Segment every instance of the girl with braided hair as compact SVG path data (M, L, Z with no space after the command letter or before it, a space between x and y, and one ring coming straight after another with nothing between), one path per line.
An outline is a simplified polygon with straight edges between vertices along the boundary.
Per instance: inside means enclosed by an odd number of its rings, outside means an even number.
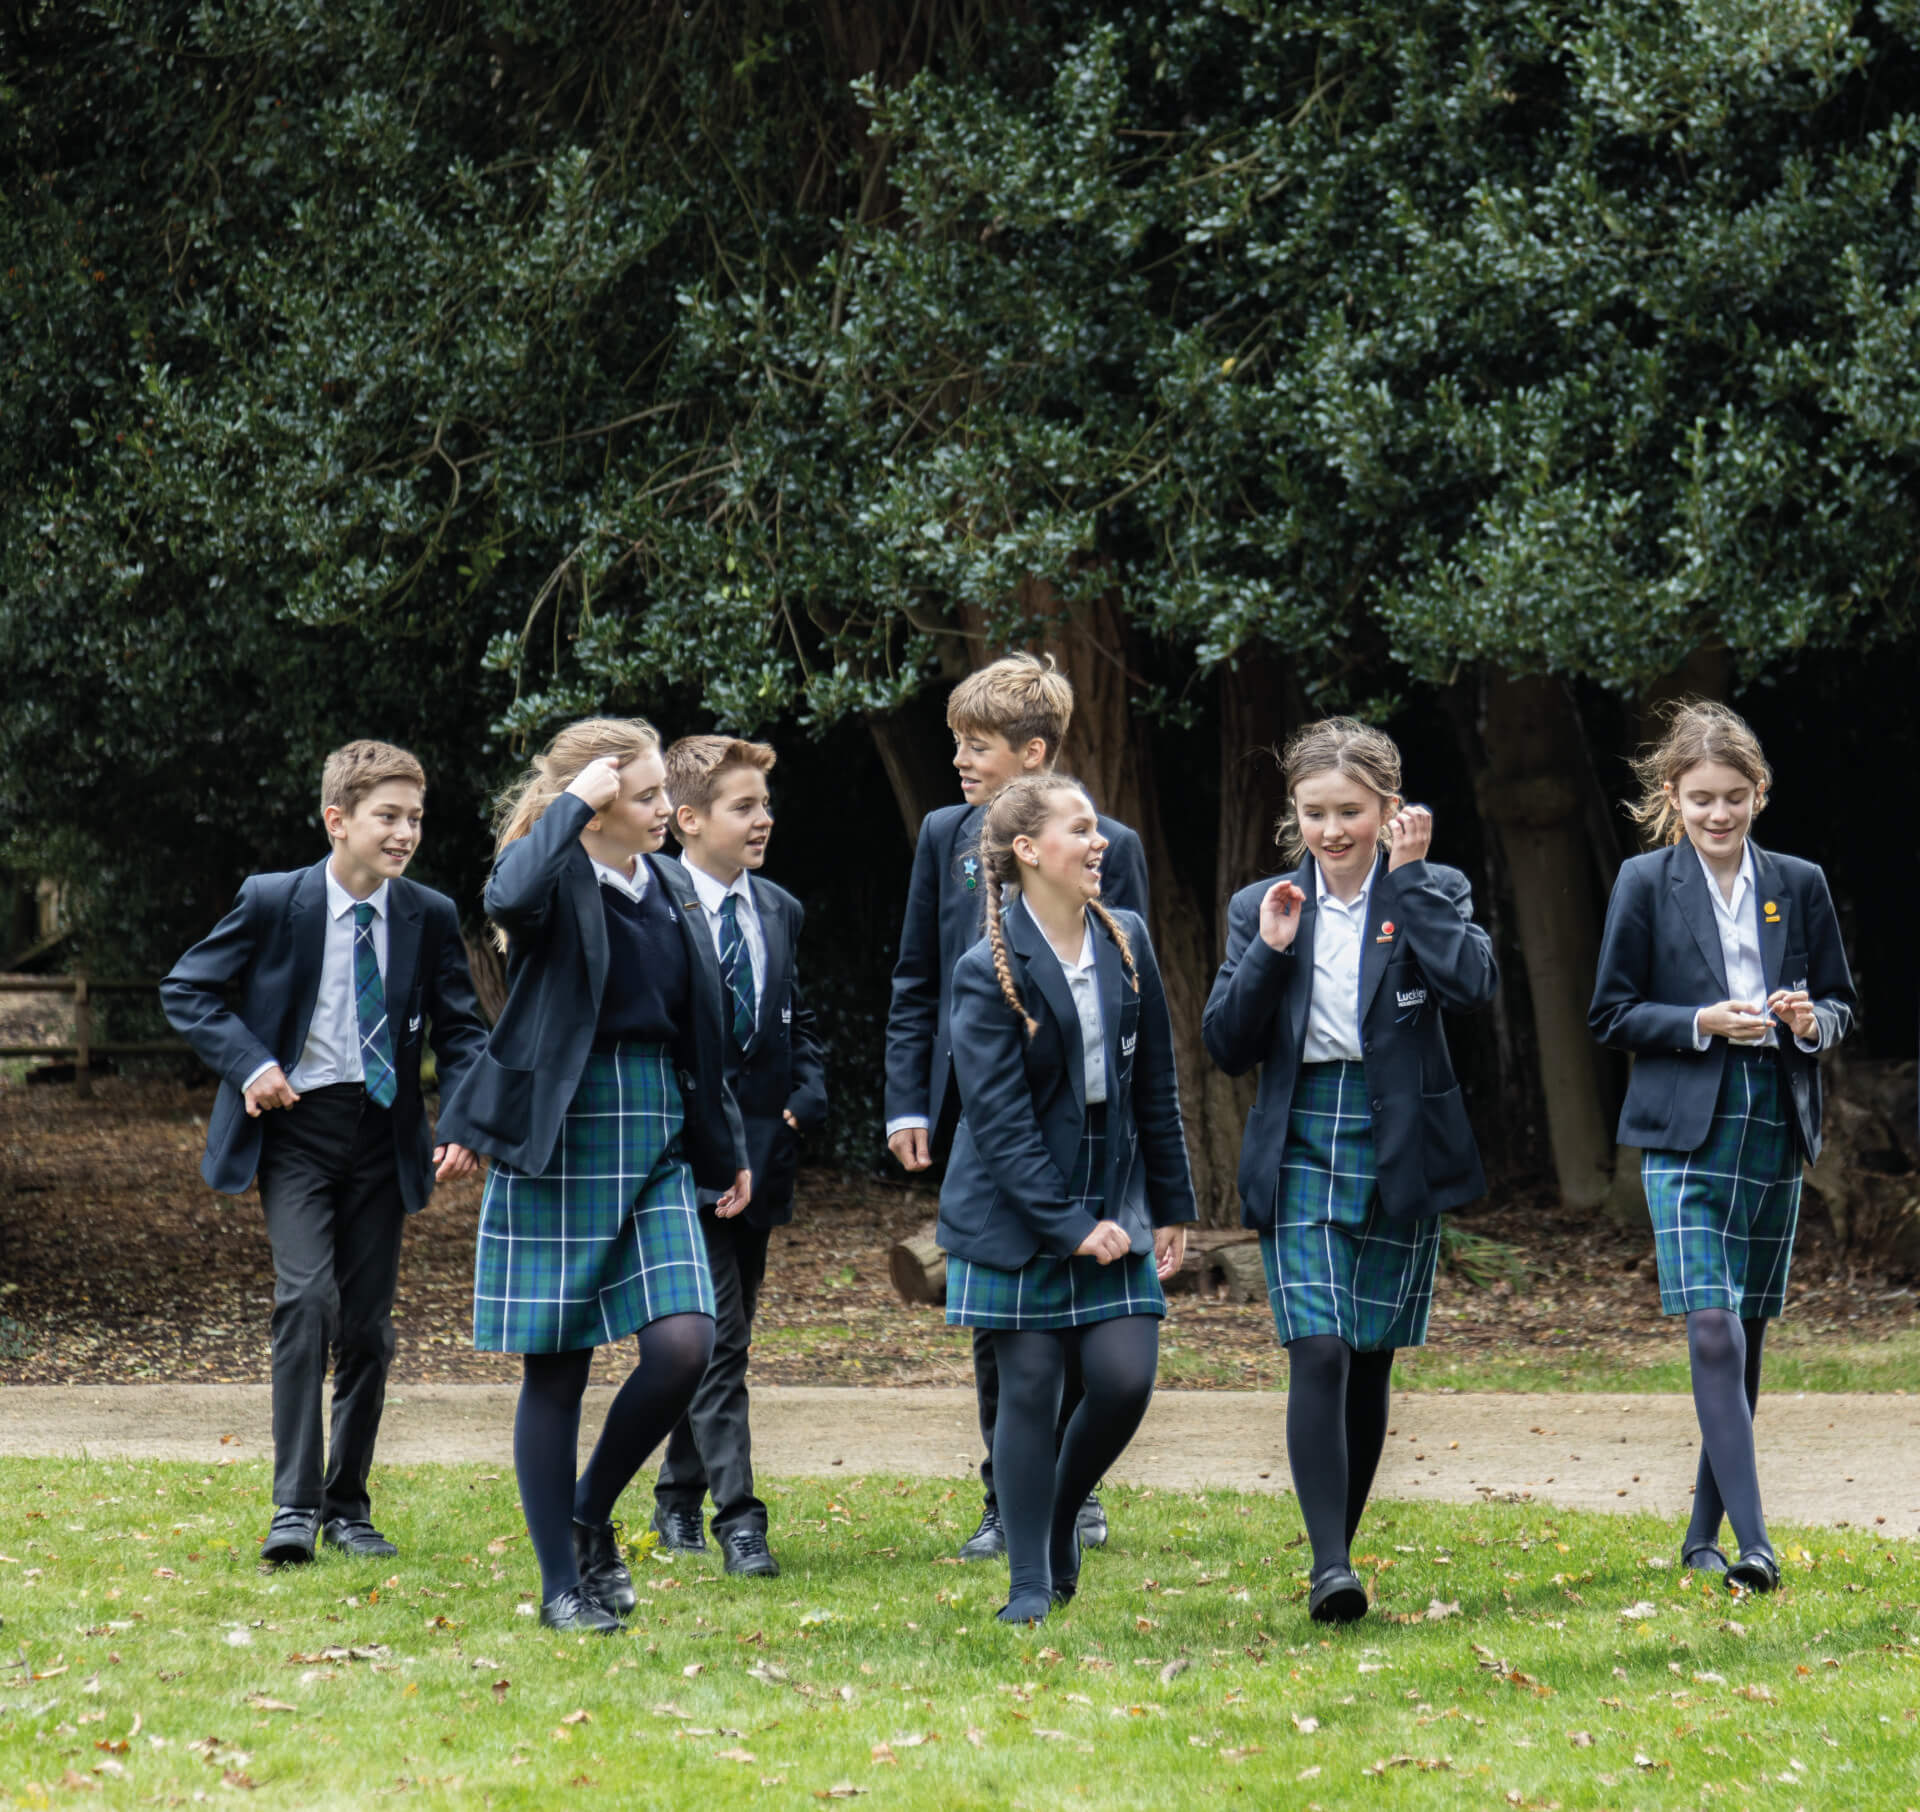
M948 1254L948 1323L990 1330L1001 1382L992 1458L1012 1577L1002 1622L1036 1624L1076 1594L1081 1556L1075 1516L1090 1490L1125 1449L1151 1398L1165 1298L1160 1283L1183 1262L1186 1224L1196 1218L1164 991L1144 921L1100 902L1100 865L1106 845L1093 804L1077 782L1055 773L1015 779L994 798L982 826L979 857L987 889L987 933L955 965L951 1010L952 1052L963 1111L941 1195L938 1241ZM1070 1348L1077 1348L1085 1394L1055 1452L1055 1427Z

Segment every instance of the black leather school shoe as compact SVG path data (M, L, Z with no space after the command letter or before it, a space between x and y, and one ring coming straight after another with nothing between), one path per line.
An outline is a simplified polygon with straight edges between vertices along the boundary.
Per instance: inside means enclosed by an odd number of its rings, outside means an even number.
M1329 1624L1345 1624L1357 1621L1367 1615L1368 1601L1364 1585L1350 1566L1335 1565L1313 1578L1310 1588L1309 1613L1313 1622Z
M958 1559L969 1561L995 1558L1006 1554L1005 1536L997 1504L989 1502L984 1508L980 1522L974 1533L964 1542L958 1551Z
M698 1510L667 1509L663 1507L656 1509L651 1526L659 1536L661 1546L678 1551L703 1552L708 1549L701 1516Z
M323 1525L322 1538L326 1546L355 1558L382 1558L397 1555L398 1547L365 1519L334 1518Z
M575 1519L572 1525L573 1546L583 1589L597 1602L620 1617L635 1609L637 1598L630 1572L621 1557L614 1525L610 1522L593 1526Z
M1739 1558L1728 1567L1726 1577L1728 1587L1741 1593L1764 1594L1777 1590L1781 1581L1777 1559L1769 1549L1762 1547L1749 1551L1743 1550Z
M720 1537L724 1570L727 1574L746 1577L779 1577L780 1568L768 1545L765 1533L756 1527L732 1528Z
M596 1633L607 1635L619 1634L624 1626L612 1612L581 1588L572 1588L543 1603L539 1611L539 1623L544 1627L563 1633Z
M1728 1571L1729 1565L1726 1555L1715 1543L1710 1542L1684 1548L1681 1560L1682 1569L1722 1575Z
M320 1510L285 1506L276 1508L261 1550L261 1560L274 1564L294 1564L312 1561L321 1522Z

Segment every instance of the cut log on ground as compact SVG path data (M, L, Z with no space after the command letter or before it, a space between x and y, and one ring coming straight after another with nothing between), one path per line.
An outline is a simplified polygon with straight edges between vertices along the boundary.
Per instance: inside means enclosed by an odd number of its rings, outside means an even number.
M927 1223L911 1235L897 1242L888 1251L888 1265L891 1282L903 1301L911 1305L943 1305L946 1297L946 1255L936 1241L934 1223Z

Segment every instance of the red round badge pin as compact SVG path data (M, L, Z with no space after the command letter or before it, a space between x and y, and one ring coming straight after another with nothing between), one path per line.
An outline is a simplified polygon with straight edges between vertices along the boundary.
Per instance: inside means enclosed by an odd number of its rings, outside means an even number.
M1392 921L1383 921L1381 925L1381 935L1389 937L1393 936L1395 932L1395 927Z

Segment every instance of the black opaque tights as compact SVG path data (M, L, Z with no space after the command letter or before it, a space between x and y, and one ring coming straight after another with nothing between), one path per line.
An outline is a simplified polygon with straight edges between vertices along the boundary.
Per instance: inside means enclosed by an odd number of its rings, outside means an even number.
M1286 1426L1289 1464L1313 1553L1313 1571L1316 1576L1336 1565L1350 1565L1350 1549L1378 1466L1388 1425L1393 1350L1356 1352L1337 1336L1306 1336L1287 1343L1290 1367Z
M1054 1584L1076 1581L1079 1555L1074 1526L1081 1503L1129 1443L1150 1402L1157 1366L1159 1318L1133 1315L1066 1330L993 1330L1000 1381L1000 1402L993 1447L995 1490L1006 1535L1010 1572L1009 1602L999 1615L1011 1623L1045 1618ZM1085 1393L1055 1451L1056 1424L1071 1343L1077 1343Z
M714 1323L710 1316L685 1312L650 1323L638 1336L640 1363L617 1392L586 1468L575 1478L581 1401L591 1368L592 1349L525 1355L514 1429L514 1460L522 1504L542 1580L542 1599L548 1601L579 1584L572 1534L572 1521L608 1522L621 1491L685 1411L705 1371L713 1347Z

